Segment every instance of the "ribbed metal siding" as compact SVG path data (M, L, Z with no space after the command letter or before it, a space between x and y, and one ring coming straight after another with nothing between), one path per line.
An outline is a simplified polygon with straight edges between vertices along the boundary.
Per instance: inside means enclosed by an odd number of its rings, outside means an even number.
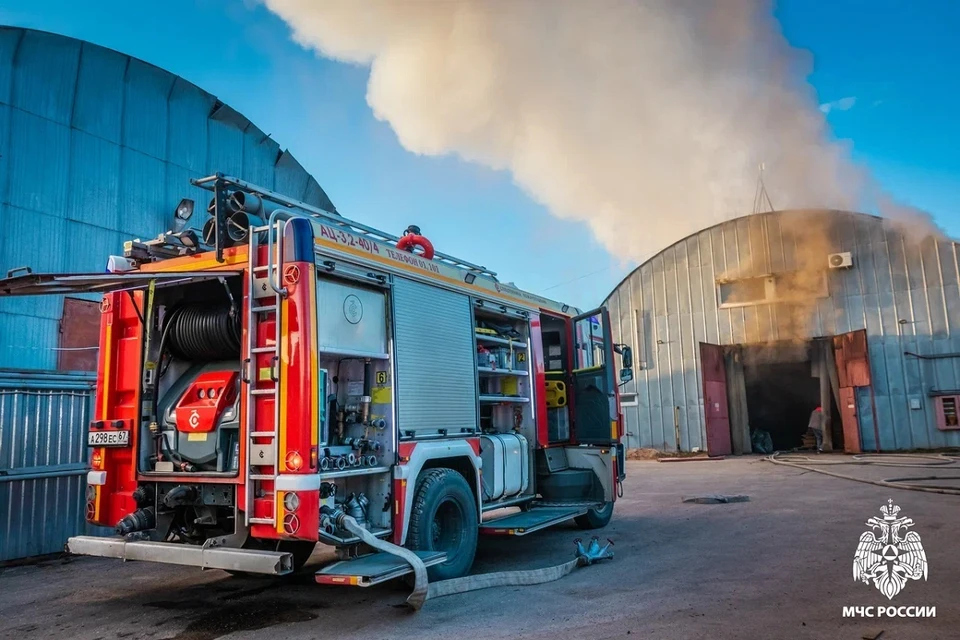
M86 431L92 408L94 376L24 375L0 373L0 561L59 552L68 538L88 531L84 514L85 477L87 465Z
M328 210L333 207L323 190L296 160L245 117L192 84L150 64L79 40L20 28L0 27L0 276L11 268L28 265L40 271L102 270L108 254L121 251L123 239L152 237L165 229L180 198L196 199L200 225L209 193L190 186L188 180L221 170ZM62 309L61 297L0 300L0 367L51 369L56 365L57 328Z
M648 364L622 392L637 395L637 407L626 407L629 446L675 449L674 406L680 407L681 449L705 446L702 389L697 343L705 342L723 345L772 341L792 337L782 331L789 315L776 304L718 309L715 284L718 276L745 277L797 268L798 247L784 216L806 216L812 224L824 224L830 231L825 253L851 251L855 268L828 272L829 297L819 300L807 326L800 328L804 338L828 336L866 328L882 450L959 446L960 432L937 431L930 389L960 389L960 358L926 361L903 356L904 350L926 354L960 352L960 269L957 244L946 240L915 245L878 218L843 211L765 213L730 221L702 231L664 250L629 275L605 301L611 312L615 338L634 347L637 361ZM858 399L863 447L874 445L872 406L869 397ZM921 410L910 409L910 399L920 400Z
M397 278L393 284L394 339L398 423L400 432L414 431L419 435L430 435L444 428L450 434L459 434L463 428L473 432L479 423L476 393L476 369L470 305L467 296L411 281Z

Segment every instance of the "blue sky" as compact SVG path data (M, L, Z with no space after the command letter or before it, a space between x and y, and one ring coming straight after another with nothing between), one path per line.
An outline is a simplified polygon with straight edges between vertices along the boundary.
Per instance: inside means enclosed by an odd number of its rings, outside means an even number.
M83 39L136 56L189 79L240 111L292 152L322 185L345 216L397 233L413 222L419 225L440 250L487 266L523 288L583 307L596 306L629 270L594 241L584 224L557 220L514 185L509 175L449 158L420 157L405 152L387 124L375 120L365 102L367 70L316 58L289 40L287 26L254 1L177 0L136 3L107 0L85 3L68 0L3 0L0 23L43 29ZM902 200L930 211L951 236L960 238L960 84L960 43L951 27L960 24L960 4L948 0L780 0L776 14L790 43L813 53L814 70L810 78L837 137L852 142L854 159L868 166L884 186Z

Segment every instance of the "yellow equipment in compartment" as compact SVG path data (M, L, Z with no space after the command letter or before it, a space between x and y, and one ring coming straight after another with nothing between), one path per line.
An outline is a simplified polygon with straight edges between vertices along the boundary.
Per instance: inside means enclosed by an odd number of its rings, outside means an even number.
M567 402L566 387L564 382L560 381L551 381L549 380L545 382L546 388L546 402L548 408L558 408L566 406Z

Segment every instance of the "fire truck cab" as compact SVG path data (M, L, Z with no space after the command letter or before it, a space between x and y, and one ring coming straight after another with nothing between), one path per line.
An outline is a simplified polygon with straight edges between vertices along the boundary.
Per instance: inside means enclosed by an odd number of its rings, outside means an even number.
M487 269L437 252L414 226L399 238L220 173L192 183L213 192L202 236L187 228L192 202L184 200L172 230L148 242L127 241L123 257L111 257L109 272L97 274L10 274L0 282L0 296L103 292L95 417L89 428L90 466L86 495L87 521L116 529L115 537L75 536L67 544L70 553L225 569L232 572L283 575L303 566L319 542L337 548L341 560L316 572L318 583L367 585L404 574L405 564L391 563L343 525L339 514L349 514L371 537L414 550L429 567L431 580L463 576L470 571L479 534L518 536L573 519L583 528L601 528L610 521L624 474L618 384L632 376L630 349L612 342L606 310L584 312L503 284Z

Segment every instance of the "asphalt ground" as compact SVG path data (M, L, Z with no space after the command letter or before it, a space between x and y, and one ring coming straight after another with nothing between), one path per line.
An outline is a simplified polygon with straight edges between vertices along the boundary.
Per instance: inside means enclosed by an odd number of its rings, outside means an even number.
M960 638L960 497L882 488L773 465L755 456L725 460L665 463L633 460L612 523L597 534L614 541L615 559L575 571L557 582L537 586L490 589L430 601L416 614L401 606L408 588L400 581L369 589L315 585L311 572L285 579L234 578L218 571L90 558L58 559L0 570L0 638L27 640L45 638L214 640L220 638L387 638L450 639L541 638L847 638L916 639ZM891 601L872 586L853 581L852 563L865 523L890 497L915 524L928 560L928 579L912 580ZM570 523L520 538L482 538L473 573L552 566L573 558L574 539L585 535ZM904 607L936 607L936 617L843 617L843 607ZM951 473L951 469L844 468L840 470L871 478ZM717 494L748 495L750 501L726 504L683 504L683 497ZM331 556L321 548L311 563L325 562Z

